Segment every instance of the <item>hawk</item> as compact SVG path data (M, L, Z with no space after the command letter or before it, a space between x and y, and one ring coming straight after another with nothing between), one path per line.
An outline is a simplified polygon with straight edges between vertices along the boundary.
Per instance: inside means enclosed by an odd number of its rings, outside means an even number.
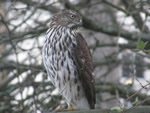
M54 85L59 91L59 92L65 99L68 105L68 110L79 109L94 109L95 107L95 90L93 74L93 67L91 54L87 44L82 35L78 32L77 31L78 27L82 25L82 19L80 15L76 12L72 10L62 10L62 11L53 16L51 19L50 25L48 30L46 34L46 37L45 42L43 48L43 59L44 65L51 80Z

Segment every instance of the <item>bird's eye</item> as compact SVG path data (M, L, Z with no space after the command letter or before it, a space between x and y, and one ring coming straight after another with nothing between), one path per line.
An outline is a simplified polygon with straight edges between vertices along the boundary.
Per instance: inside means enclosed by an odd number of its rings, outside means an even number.
M70 17L73 18L74 18L74 15L71 14Z

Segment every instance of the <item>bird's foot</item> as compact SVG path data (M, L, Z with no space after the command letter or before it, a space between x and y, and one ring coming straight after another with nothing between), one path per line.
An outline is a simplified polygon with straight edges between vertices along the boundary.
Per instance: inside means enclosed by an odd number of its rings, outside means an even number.
M71 104L67 106L69 107L65 110L68 111L74 111L75 110L72 106Z
M73 108L72 105L68 105L68 108L67 109L59 108L61 107L56 108L56 112L67 111L72 111L77 110Z
M59 105L55 110L57 112L65 111L64 110L64 106Z
M61 108L56 108L56 112L60 112L65 110Z

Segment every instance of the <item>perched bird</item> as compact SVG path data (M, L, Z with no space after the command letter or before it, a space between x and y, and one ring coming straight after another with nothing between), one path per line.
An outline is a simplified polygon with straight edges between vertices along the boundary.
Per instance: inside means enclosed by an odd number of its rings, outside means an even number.
M82 19L80 15L76 12L72 10L62 10L62 11L53 16L51 19L50 25L48 30L46 34L46 37L45 42L43 48L43 59L44 65L51 80L54 85L59 91L59 92L65 99L68 105L68 110L81 109L94 109L95 107L95 90L93 74L93 69L92 58L88 47L86 42L83 37L79 32L77 32L78 27L82 25Z

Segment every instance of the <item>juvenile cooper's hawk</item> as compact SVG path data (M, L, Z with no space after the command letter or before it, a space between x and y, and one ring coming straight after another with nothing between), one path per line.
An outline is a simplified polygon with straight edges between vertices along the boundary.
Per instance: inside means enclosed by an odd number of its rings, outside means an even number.
M83 37L80 33L76 31L78 27L79 26L80 26L82 22L81 17L79 14L72 10L64 10L52 17L51 21L50 26L46 34L46 39L43 48L43 59L44 65L51 80L54 85L58 89L60 93L65 99L69 106L68 110L69 109L73 109L71 107L75 109L94 109L95 107L95 91L93 75L93 67L91 55L86 42Z

